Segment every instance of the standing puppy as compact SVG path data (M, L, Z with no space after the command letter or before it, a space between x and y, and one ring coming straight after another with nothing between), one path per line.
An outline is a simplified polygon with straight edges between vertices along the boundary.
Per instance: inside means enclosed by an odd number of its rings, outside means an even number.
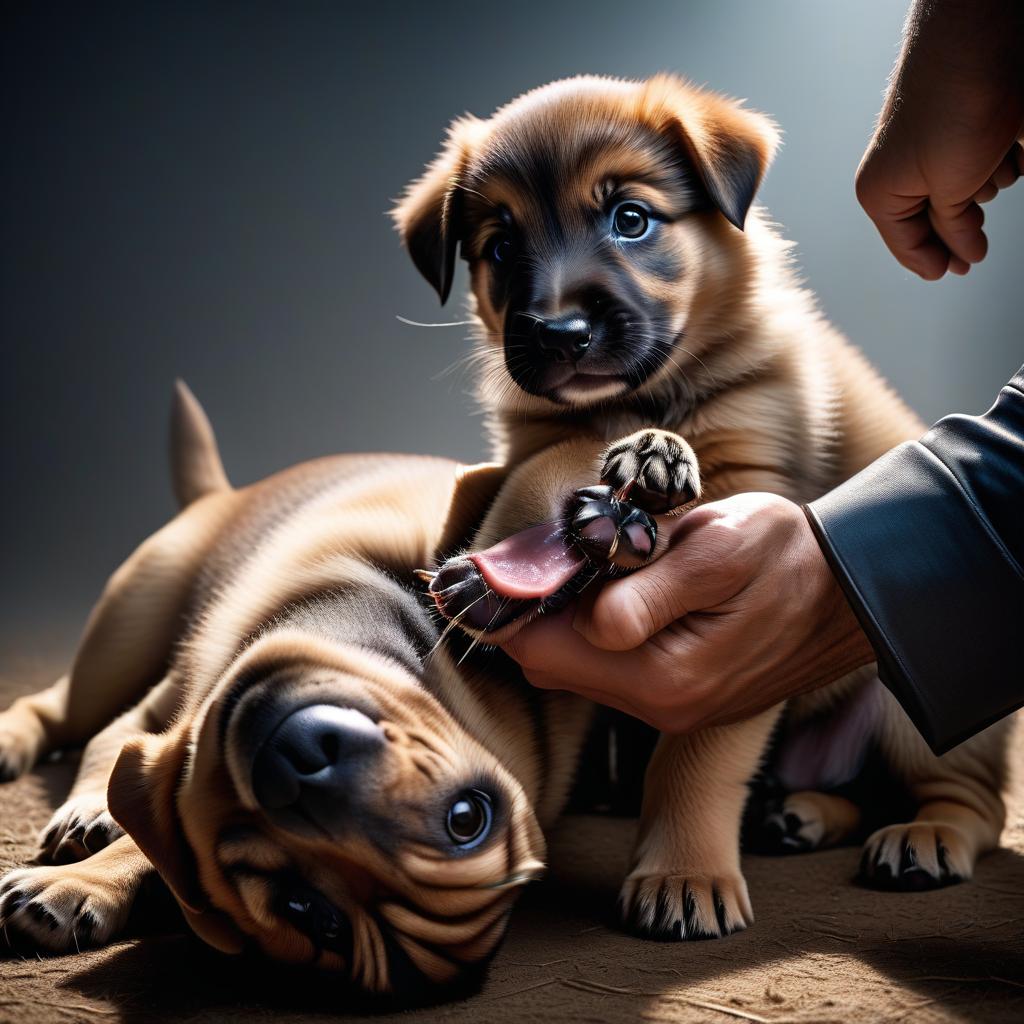
M768 491L800 503L814 499L902 441L920 436L925 427L819 312L790 269L787 245L751 203L779 139L770 120L728 99L664 74L640 83L588 76L557 82L521 96L484 121L468 115L452 123L443 151L401 199L393 216L415 264L445 301L459 251L470 267L480 391L495 454L514 470L475 539L476 554L445 565L434 586L441 609L492 640L518 625L498 598L534 601L564 584L565 572L541 550L489 548L526 525L567 520L578 538L582 531L573 491L600 478L646 512L666 512L700 497L718 499L743 491ZM889 774L903 784L916 810L914 821L877 830L867 841L862 873L873 884L905 888L938 885L969 876L978 854L998 843L1004 730L996 727L940 759L934 757L870 670L791 703L786 731L800 734L780 758L790 793L768 818L783 848L810 848L849 839L873 818L842 791L877 747ZM675 939L727 934L753 919L739 864L739 831L748 789L781 717L778 707L744 723L661 739L648 770L638 842L621 898L624 918L642 933ZM589 525L615 553L628 533Z

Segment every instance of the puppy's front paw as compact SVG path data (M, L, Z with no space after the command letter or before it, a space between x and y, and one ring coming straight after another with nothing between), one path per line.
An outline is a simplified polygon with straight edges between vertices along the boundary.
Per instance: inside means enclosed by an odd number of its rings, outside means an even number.
M753 914L745 881L742 874L726 872L716 875L707 875L688 872L657 874L643 874L636 870L625 880L620 894L619 907L620 918L627 929L643 937L671 941L694 940L723 937L744 929L753 922Z
M81 860L99 851L125 833L109 813L105 792L82 794L69 798L54 814L41 834L37 859L38 863L64 864Z
M937 888L961 882L972 875L973 859L966 837L955 827L944 823L913 822L909 824L888 826L875 832L865 843L860 864L859 881L872 888L901 891L917 891Z
M612 445L607 451L600 479L618 493L623 493L632 504L652 514L667 513L686 504L700 496L701 486L696 456L689 444L673 433L657 429L640 430Z
M0 928L10 945L17 949L42 949L54 952L74 952L91 945L99 945L108 941L124 928L131 906L130 896L116 878L96 869L90 870L88 862L66 867L34 867L12 871L0 881Z
M586 553L589 559L599 564L606 563L620 569L636 568L648 561L653 553L657 537L657 526L648 514L628 501L620 500L610 486L585 487L575 493L568 515L568 533L573 542Z

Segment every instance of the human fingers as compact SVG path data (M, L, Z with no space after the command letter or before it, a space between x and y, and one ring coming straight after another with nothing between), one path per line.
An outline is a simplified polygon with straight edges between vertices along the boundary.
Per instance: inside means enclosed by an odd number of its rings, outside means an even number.
M519 663L528 679L535 685L545 688L577 691L581 688L614 692L624 679L633 679L636 674L636 658L627 652L609 652L594 647L572 625L574 609L570 608L555 615L545 615L530 623L501 645L505 652Z
M970 199L964 202L948 203L937 201L929 205L929 219L936 235L946 247L952 257L956 257L964 264L974 264L983 260L987 252L988 243L983 229L984 213L979 204Z
M716 606L732 597L737 589L731 569L737 542L734 528L724 523L715 505L707 505L677 519L665 521L662 529L668 540L668 548L660 558L625 577L610 581L579 604L573 627L594 646L610 652L633 650L672 623L695 611Z

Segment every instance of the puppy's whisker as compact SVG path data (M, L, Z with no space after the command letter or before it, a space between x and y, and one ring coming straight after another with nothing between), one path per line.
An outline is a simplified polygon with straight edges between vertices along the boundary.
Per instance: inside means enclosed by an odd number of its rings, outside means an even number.
M455 188L478 197L490 206L497 209L499 205L493 201L481 192L457 181L453 183Z
M420 322L396 314L395 319L404 324L410 326L426 328L450 327L469 326L473 324L472 320L455 321L445 322Z

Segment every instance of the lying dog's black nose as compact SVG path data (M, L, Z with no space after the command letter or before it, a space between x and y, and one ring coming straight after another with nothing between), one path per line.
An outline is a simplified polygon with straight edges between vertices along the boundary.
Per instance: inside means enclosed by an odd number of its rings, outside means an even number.
M578 360L587 350L591 344L592 330L590 322L582 316L576 315L537 322L535 329L538 347L549 361L566 363Z
M385 740L382 729L366 715L354 709L325 704L308 706L293 712L283 719L257 753L253 766L252 780L254 794L261 807L267 810L279 810L308 802L321 803L323 798L344 803L362 771L371 765L384 746Z

